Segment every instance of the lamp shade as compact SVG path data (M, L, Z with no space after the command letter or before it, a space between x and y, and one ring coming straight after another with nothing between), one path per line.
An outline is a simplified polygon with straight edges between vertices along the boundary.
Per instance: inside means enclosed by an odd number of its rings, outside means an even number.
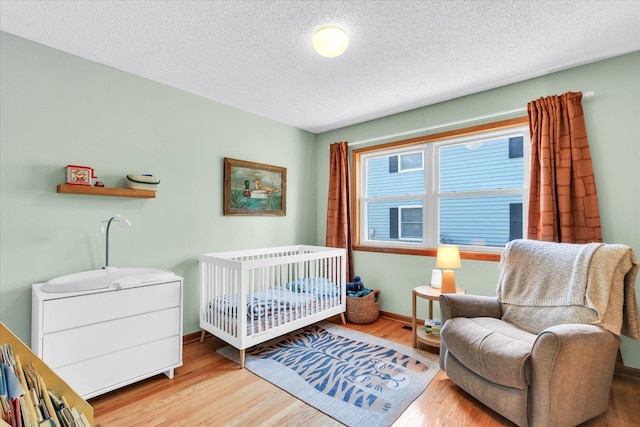
M453 246L439 246L437 249L437 254L436 267L441 268L447 269L460 268L461 266L459 247L451 245Z
M333 26L325 26L316 31L313 37L313 45L316 51L321 55L327 57L337 57L346 51L349 43L348 37L344 30L341 28Z

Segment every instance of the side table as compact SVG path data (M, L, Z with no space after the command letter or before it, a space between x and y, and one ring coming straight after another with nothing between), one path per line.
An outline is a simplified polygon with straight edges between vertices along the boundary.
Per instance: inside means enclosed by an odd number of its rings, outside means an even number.
M412 294L413 298L412 313L413 348L417 348L419 341L429 346L439 348L440 346L440 338L439 336L427 334L423 328L419 328L417 324L417 298L427 299L429 303L429 315L428 319L433 319L433 302L438 300L441 293L440 288L434 288L429 285L423 285L413 289ZM461 294L465 294L467 290L457 288L456 293Z

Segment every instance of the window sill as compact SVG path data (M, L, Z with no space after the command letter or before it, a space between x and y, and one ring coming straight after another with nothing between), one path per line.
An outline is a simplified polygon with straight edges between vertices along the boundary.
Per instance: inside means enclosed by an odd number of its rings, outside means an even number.
M437 249L433 248L424 249L410 248L375 247L370 246L354 245L353 247L353 251L372 252L409 255L426 256L436 257L437 253ZM462 260L463 259L486 261L500 261L501 253L470 252L464 252L461 250L460 255Z

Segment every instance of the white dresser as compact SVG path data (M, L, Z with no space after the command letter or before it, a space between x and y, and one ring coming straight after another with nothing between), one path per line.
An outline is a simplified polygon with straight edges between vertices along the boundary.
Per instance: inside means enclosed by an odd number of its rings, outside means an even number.
M93 397L160 373L172 378L175 368L182 365L182 335L183 279L175 274L163 279L128 288L115 290L108 289L84 292L51 293L42 291L42 284L34 284L32 288L32 350L79 394L85 399Z

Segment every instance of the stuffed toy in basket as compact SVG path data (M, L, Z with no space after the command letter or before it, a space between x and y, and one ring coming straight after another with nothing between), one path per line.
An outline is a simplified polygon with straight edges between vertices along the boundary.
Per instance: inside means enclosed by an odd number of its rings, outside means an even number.
M346 318L348 322L356 324L366 324L374 322L379 317L380 290L372 290L365 288L361 280L360 276L354 276L354 282L347 283Z

